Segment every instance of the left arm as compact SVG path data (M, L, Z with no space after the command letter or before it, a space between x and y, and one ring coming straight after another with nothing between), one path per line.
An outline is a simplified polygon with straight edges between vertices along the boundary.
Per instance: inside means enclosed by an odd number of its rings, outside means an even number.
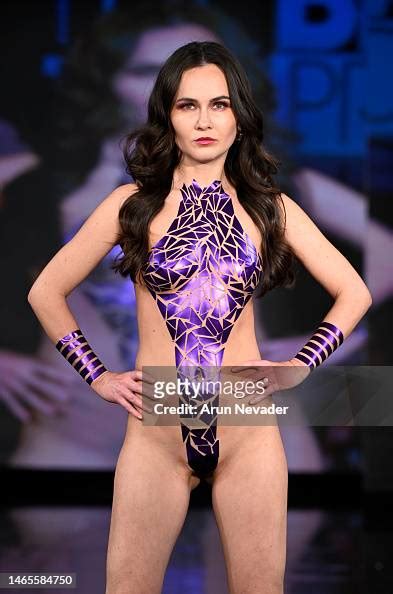
M252 360L243 362L242 366L230 367L233 373L244 371L243 367L248 368L246 375L247 379L262 379L267 390L264 395L251 398L250 404L254 404L276 390L293 387L305 379L312 369L323 362L350 334L372 304L372 297L365 283L346 258L331 244L305 212L288 195L282 194L285 211L285 238L296 256L315 279L324 287L334 300L334 304L303 348L289 361ZM292 367L291 373L281 372L280 367Z

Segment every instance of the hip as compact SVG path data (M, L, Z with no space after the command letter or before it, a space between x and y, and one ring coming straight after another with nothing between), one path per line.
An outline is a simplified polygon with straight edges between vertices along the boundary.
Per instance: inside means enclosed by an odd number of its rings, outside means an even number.
M180 423L162 426L147 425L145 418L140 420L129 414L123 448L130 450L130 454L141 455L146 458L148 463L149 458L159 458L173 467L177 467L181 471L187 471L192 472L188 465L186 448L182 438L182 433ZM217 467L217 472L232 459L239 456L246 457L257 451L277 460L286 459L279 427L275 422L255 425L225 425L218 422L216 426L216 436L219 442L219 457Z

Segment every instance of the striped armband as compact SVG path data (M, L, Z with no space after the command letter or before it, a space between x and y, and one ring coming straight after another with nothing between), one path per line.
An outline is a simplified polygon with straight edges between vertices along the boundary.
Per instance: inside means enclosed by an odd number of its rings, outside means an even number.
M344 339L343 333L338 327L331 323L327 322L322 322L312 336L299 352L293 357L306 364L312 369L324 362L342 343Z
M91 348L81 330L79 328L66 335L57 342L56 348L65 358L78 372L89 385L102 374L108 371Z

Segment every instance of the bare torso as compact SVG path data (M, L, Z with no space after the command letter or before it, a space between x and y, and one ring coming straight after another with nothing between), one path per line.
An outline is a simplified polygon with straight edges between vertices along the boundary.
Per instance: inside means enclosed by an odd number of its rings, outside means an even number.
M135 289L139 337L139 347L136 358L135 367L140 370L145 365L175 365L175 358L173 342L160 312L154 299L145 286L136 284ZM223 366L237 364L244 360L261 358L256 338L253 307L254 299L250 298L232 329L225 348L222 364ZM166 199L164 207L152 221L150 227L149 245L154 246L169 227L176 215L181 198L179 190L173 190ZM235 189L231 188L228 192L231 197L235 214L242 226L253 242L255 246L260 246L261 242L260 232L251 218L239 202Z
M137 311L140 342L136 358L135 368L140 370L144 366L175 366L174 346L164 321L153 298L147 289L135 286L135 291L137 303ZM222 365L225 366L239 364L243 361L251 359L260 359L261 356L256 337L255 330L253 305L254 301L251 298L243 310L228 339L224 353Z
M160 592L167 563L186 516L191 492L203 478L212 485L212 503L220 534L232 592L259 592L263 583L265 592L280 593L285 557L287 487L287 467L285 454L278 425L272 421L248 427L246 418L241 426L207 422L207 428L189 431L184 418L169 425L151 425L146 411L142 421L129 413L125 439L116 467L110 536L108 546L108 581L109 585L123 583L139 592ZM256 248L261 243L258 231L232 192L232 205L237 218L237 237L227 232L226 221L233 221L233 213L227 203L221 208L220 197L208 197L207 205L198 203L193 211L187 197L185 210L177 216L180 198L178 192L172 192L150 226L150 253L153 262L148 267L148 286L135 285L139 341L135 368L166 366L179 370L185 360L195 360L193 369L213 363L221 368L251 359L261 359L255 331L252 293L255 282L254 270L261 270ZM183 219L192 221L193 229L190 233L180 224ZM240 232L238 221L254 246ZM218 199L210 209L210 198ZM217 205L219 212L215 229ZM263 403L271 404L269 396Z
M167 326L154 298L146 286L139 284L135 284L139 338L139 346L136 358L135 368L142 370L144 366L176 366L174 342L168 330ZM165 426L147 427L144 423L129 415L125 444L137 449L142 448L154 451L159 450L167 452L178 467L191 474L191 480L196 477L187 463L187 457L181 434L180 426ZM246 426L242 424L235 426L217 424L217 436L220 442L220 457L215 474L220 471L222 465L231 453L244 447L248 447L262 439L265 444L270 440L280 450L278 455L283 455L282 445L277 424L270 419L268 423L255 426ZM254 309L254 300L251 296L233 326L226 343L221 366L237 365L246 360L261 359L261 353L259 349L255 330ZM173 190L167 197L163 208L153 220L150 225L149 246L155 246L165 233L176 216L181 198L179 190ZM251 239L255 247L261 245L261 239L259 229L240 203L234 189L227 190L231 197L234 212L243 229ZM272 401L269 396L263 404L269 405ZM150 413L143 412L144 418Z

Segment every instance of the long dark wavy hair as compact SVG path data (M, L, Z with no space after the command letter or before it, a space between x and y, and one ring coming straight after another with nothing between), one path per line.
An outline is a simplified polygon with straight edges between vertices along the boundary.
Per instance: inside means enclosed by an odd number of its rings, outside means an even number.
M234 142L228 152L224 166L225 176L235 188L241 204L260 230L262 241L260 248L263 264L260 287L256 297L261 297L275 286L292 286L296 277L293 270L294 255L284 238L285 212L279 188L274 184L273 175L277 173L279 162L263 147L264 127L263 117L253 98L250 83L241 65L226 47L219 43L210 41L194 41L177 49L166 61L159 72L149 99L147 122L126 136L124 147L124 156L128 169L139 189L123 202L119 215L121 232L117 238L124 254L112 264L112 268L123 276L130 276L134 283L143 283L142 269L149 255L149 223L161 209L171 189L174 171L181 161L182 155L175 141L175 132L169 118L182 75L186 70L208 64L216 64L226 76L233 111L242 136L239 142Z

